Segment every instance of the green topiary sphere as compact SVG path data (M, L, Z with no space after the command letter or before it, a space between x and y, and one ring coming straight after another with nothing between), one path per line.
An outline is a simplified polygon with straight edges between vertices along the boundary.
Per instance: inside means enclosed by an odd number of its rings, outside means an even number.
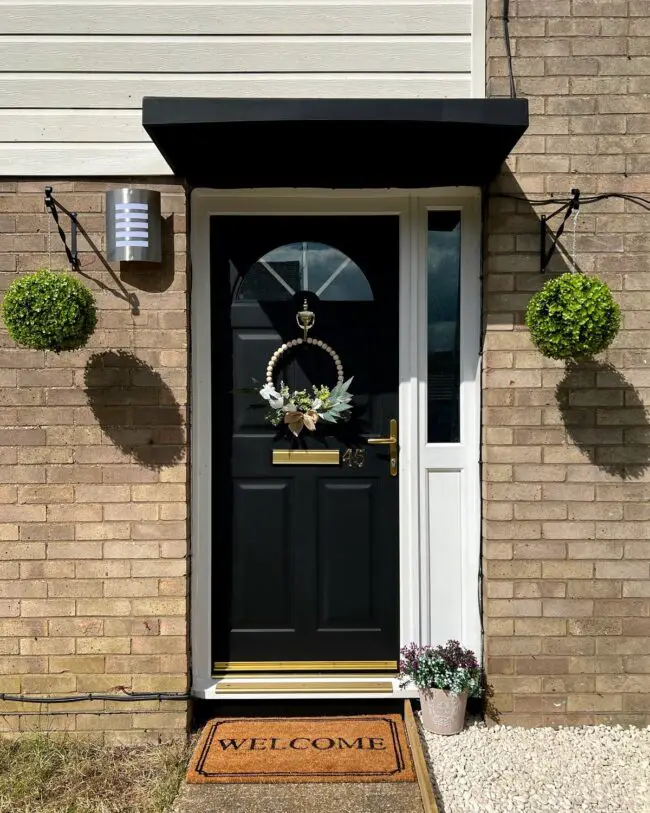
M543 355L555 359L570 359L590 357L606 349L614 339L620 327L620 309L607 285L597 278L569 272L548 281L531 299L526 310L526 323L530 331L532 340Z
M94 296L89 289L69 273L41 270L14 281L9 288L3 301L2 310L3 319L11 337L19 345L33 349L58 352L78 349L84 346L94 331L97 320Z

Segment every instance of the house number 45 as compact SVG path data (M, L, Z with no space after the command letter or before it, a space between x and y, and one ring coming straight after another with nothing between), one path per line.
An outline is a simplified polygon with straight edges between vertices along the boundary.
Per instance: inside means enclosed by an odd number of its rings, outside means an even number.
M362 468L365 461L365 449L358 448L354 449L348 447L342 457L344 465L350 468Z

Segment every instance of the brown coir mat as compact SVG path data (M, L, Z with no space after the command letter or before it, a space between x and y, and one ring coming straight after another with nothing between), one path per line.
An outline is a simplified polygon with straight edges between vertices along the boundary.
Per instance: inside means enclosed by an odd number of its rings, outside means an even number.
M376 782L415 781L411 752L402 718L397 714L337 717L255 718L214 719L206 725L189 765L186 780L191 783L239 783Z

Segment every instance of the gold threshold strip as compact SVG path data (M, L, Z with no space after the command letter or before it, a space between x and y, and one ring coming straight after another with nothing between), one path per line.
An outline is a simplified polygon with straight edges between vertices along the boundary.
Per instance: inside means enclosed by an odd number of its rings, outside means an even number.
M343 680L351 681L353 680L374 681L390 681L399 677L397 672L376 674L358 673L351 672L344 674L326 674L328 675L294 673L290 675L291 678L300 679L304 681L321 681L325 678L338 681ZM242 673L239 672L235 673L213 673L212 678L222 681L231 682L235 680L242 682L247 681L251 682L268 680L267 681L287 679L289 675L281 674L270 672Z
M218 693L310 693L314 692L323 693L392 693L393 689L392 682L388 681L376 682L319 682L315 681L273 682L248 682L228 681L219 683L216 688Z
M359 671L368 672L397 671L397 661L390 660L388 661L264 661L257 662L241 661L215 662L213 666L216 673L230 672L327 672L340 671L350 672Z

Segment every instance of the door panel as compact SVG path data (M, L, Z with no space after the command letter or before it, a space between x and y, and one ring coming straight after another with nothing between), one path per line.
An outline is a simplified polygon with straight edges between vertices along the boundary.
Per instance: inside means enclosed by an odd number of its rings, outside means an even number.
M291 481L235 482L233 503L234 533L237 543L233 548L233 586L232 623L234 629L261 628L286 628L294 626L293 611L292 549L293 533L290 513ZM254 574L263 574L263 578L250 577Z
M376 603L373 599L373 536L372 519L377 507L375 503L376 484L372 482L340 483L321 480L319 493L318 562L319 584L319 628L377 628L380 624L377 618L373 624L373 608ZM350 540L349 525L352 516L356 527L354 537Z
M388 447L367 445L367 438L387 434L390 418L397 418L398 336L399 221L397 216L213 216L211 224L213 344L213 547L214 662L398 660L398 480L390 476ZM257 391L265 379L268 360L280 345L301 335L295 318L305 299L317 318L310 336L328 342L340 356L347 378L353 376L354 411L349 422L332 425L319 423L315 432L303 431L297 440L283 427L274 428L265 419L267 408ZM282 356L275 381L284 380L292 390L336 382L336 370L330 356L317 347L304 345ZM273 466L272 449L293 449L363 450L362 466Z
M262 374L269 359L278 346L278 334L270 331L250 331L240 328L233 334L233 378L235 390L242 390L252 387L251 370L254 370L258 377ZM268 435L269 426L265 419L265 409L263 400L253 395L243 395L234 399L234 433L255 431Z

